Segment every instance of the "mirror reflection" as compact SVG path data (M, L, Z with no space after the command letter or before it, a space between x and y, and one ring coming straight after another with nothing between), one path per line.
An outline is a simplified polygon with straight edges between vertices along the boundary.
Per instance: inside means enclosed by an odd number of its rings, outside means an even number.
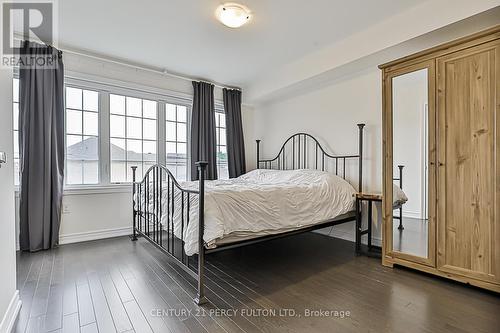
M394 210L393 215L393 250L399 252L425 258L428 257L428 144L428 73L427 68L392 78L393 134L393 178L394 182L393 191Z

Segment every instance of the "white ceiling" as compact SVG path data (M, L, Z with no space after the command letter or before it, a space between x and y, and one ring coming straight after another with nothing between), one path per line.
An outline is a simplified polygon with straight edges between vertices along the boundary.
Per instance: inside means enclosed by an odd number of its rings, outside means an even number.
M214 19L214 10L223 1L209 0L59 0L59 43L65 47L82 50L146 65L162 68L174 72L236 86L245 87L269 72L328 46L419 4L423 0L311 0L306 1L292 0L241 0L254 14L253 20L248 25L236 30L226 28Z

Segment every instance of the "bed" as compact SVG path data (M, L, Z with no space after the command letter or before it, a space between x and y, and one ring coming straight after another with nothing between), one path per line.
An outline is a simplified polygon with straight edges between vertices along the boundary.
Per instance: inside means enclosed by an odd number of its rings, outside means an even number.
M199 181L178 182L164 165L155 165L148 169L142 180L136 183L136 167L132 167L133 173L133 241L142 236L176 261L180 267L198 281L198 288L195 302L200 305L206 302L204 291L204 278L205 255L233 247L246 245L315 230L355 220L357 215L354 206L354 193L362 191L363 124L358 124L359 153L348 155L334 155L327 152L317 139L306 133L297 133L286 139L275 157L270 159L260 159L260 140L257 140L257 169L235 179L210 181L205 180L206 161L197 162Z
M254 238L278 234L311 226L323 221L351 213L354 208L353 196L356 192L353 186L339 176L323 171L307 169L287 170L258 169L234 179L205 181L205 215L204 243L206 249L216 249L220 246ZM198 253L198 224L182 225L182 210L174 210L173 223L174 236L183 240L184 251L186 255L191 256ZM166 226L171 216L166 212L172 209L172 203L168 201L167 184L163 182L162 211L159 222ZM198 219L198 197L194 196L190 201L189 215L193 221ZM199 183L195 181L179 182L180 188L198 191ZM182 207L182 191L176 191L173 206ZM148 211L152 211L152 197Z

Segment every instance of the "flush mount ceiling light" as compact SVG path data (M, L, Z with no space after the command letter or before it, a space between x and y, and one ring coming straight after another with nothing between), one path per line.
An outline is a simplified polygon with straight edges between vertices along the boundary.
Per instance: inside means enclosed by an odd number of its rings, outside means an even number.
M246 7L240 4L234 3L228 3L221 5L217 8L216 12L216 16L219 21L226 26L232 28L236 28L240 27L249 22L251 18L251 14L250 10Z

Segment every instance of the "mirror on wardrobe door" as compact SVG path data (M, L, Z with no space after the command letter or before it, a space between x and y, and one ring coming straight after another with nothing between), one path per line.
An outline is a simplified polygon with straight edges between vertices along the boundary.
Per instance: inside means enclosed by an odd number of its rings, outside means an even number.
M392 78L393 146L393 203L393 251L424 258L428 258L429 225L428 218L428 128L428 69L423 69L403 74Z

